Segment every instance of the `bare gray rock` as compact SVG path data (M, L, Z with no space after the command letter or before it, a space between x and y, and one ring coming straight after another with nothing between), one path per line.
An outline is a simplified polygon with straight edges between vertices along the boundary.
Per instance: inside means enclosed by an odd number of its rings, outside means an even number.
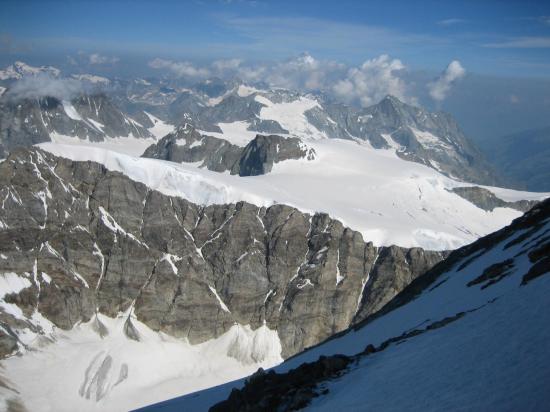
M93 162L72 162L35 148L16 150L0 165L0 254L0 271L17 273L31 285L2 299L20 308L26 318L20 319L0 309L0 325L15 334L2 336L1 355L6 356L13 352L18 331L25 328L41 333L27 318L36 310L60 328L70 330L77 322L93 320L98 312L112 317L129 312L126 333L138 340L131 323L134 317L154 329L198 343L220 336L237 322L255 329L264 324L279 332L284 358L316 344L376 311L423 271L444 257L444 253L392 247L376 247L364 241L361 235L325 214L308 215L284 204L262 208L243 202L225 205L198 206L183 199L164 195ZM100 325L96 325L99 334L106 333Z
M472 186L474 187L457 187L452 189L453 192L482 209L488 211L492 211L498 207L508 207L522 212L526 212L539 202L537 201L521 200L512 202L508 202L501 199L487 189L480 187Z
M264 136L259 134L244 147L234 145L223 139L201 134L190 123L186 123L174 132L166 136L146 149L142 157L167 160L179 163L184 162L202 162L201 166L213 171L220 172L228 171L232 174L242 176L254 176L269 173L275 163L286 160L304 158L311 160L315 158L315 151L304 144L297 138L287 138L276 135Z
M91 141L103 141L106 137L133 136L137 138L145 138L153 136L146 128L125 114L104 94L80 95L71 101L64 103L57 98L47 97L36 99L25 99L13 100L5 98L0 99L0 158L6 157L9 152L17 147L28 147L34 144L50 141L50 134L55 132L60 135L69 136L79 139L87 139ZM64 104L70 104L75 112L65 110Z

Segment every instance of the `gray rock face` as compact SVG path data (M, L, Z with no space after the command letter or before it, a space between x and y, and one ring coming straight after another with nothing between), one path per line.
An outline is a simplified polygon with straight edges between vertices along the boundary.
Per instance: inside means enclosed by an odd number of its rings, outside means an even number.
M52 133L93 141L103 141L106 137L133 136L139 138L151 137L150 133L146 128L123 113L103 94L82 95L65 104L58 99L50 97L35 99L12 100L7 98L0 99L0 157L5 157L14 147L26 147L51 140L50 135Z
M360 310L358 312L355 319L359 321L378 311L396 295L412 282L415 278L429 270L436 262L432 252L427 252L420 248L415 248L407 249L395 246L381 249L377 256L375 265L366 283ZM442 256L447 257L445 251Z
M520 347L531 355L538 350L537 360L544 358L544 348L537 339L547 322L545 308L548 283L529 284L541 276L550 277L550 243L548 224L550 216L550 199L546 199L504 228L452 252L447 258L417 278L381 310L321 345L267 372L260 368L256 373L221 390L226 399L211 406L209 410L217 412L231 411L306 410L315 398L314 406L321 405L330 410L324 402L343 403L354 408L366 399L358 402L370 382L377 382L369 387L377 392L376 384L381 380L376 370L395 372L396 368L389 358L402 360L400 372L413 379L420 373L425 377L435 372L432 363L435 352L442 359L447 360L455 355L454 363L445 362L443 368L437 368L436 378L456 382L459 374L463 382L454 388L458 397L462 396L471 381L477 381L476 372L489 369L491 373L532 380L519 391L517 409L536 398L536 409L543 409L546 404L545 379L531 377L532 371L521 362L526 356L518 356L518 362L509 362L510 355ZM425 385L420 396L416 385L407 397L402 396L404 378L395 385L392 374L383 397L372 403L374 407L387 404L387 393L398 398L390 410L415 409L420 402L440 410L449 399L433 399L433 384ZM515 381L508 387L499 387L488 402L480 396L477 386L469 392L469 404L473 410L500 409L510 406L510 390L517 390ZM204 395L203 391L171 400L169 404L173 410L184 410ZM513 278L497 294L487 294L480 300L484 290L509 276ZM399 309L403 318L412 318L397 329L393 326L403 319L389 314ZM414 368L403 366L409 359L419 359ZM512 289L516 295L512 301L502 304ZM406 307L417 299L424 302L427 312L421 305ZM494 311L489 315L476 317L478 310ZM438 305L452 300L451 308L442 309ZM444 356L439 352L446 344L450 347ZM504 341L509 342L510 349L500 350ZM144 411L160 409L158 404L147 407ZM545 288L543 293L531 294L535 288ZM373 333L369 329L373 320L378 320ZM455 372L464 362L466 366L461 374ZM532 325L535 321L536 327L523 328L521 323ZM445 338L431 337L443 331ZM335 348L343 348L343 354L335 354ZM392 324L385 331L380 330L385 324ZM487 367L486 359L490 359L491 368ZM392 354L383 355L388 348ZM458 352L469 355L456 356ZM459 322L468 322L465 327Z
M518 210L518 211L525 212L529 210L538 203L537 201L521 200L512 202L508 202L501 199L487 189L479 187L456 187L452 191L475 205L480 208L487 211L491 211L498 207L506 207Z
M201 167L205 167L212 171L223 172L229 170L237 163L241 154L242 148L232 144L225 140L205 135L201 135L194 127L187 123L177 128L175 132L166 136L147 148L142 157L172 161L177 163L188 162L202 162Z
M154 329L198 343L222 335L236 322L256 328L264 324L279 332L285 358L315 344L370 314L423 271L443 258L443 253L374 246L364 241L361 235L324 214L309 215L284 205L261 208L242 202L238 204L199 206L180 198L166 196L93 162L72 162L35 149L15 150L0 166L0 273L14 273L24 286L2 297L0 348L2 356L7 356L21 343L17 336L25 327L40 334L40 326L31 319L36 311L62 329L70 329L78 322L91 320L98 311L111 317L125 311ZM125 327L128 337L140 340L130 319Z
M173 161L178 163L185 162L202 162L201 166L217 172L230 171L231 174L242 176L251 176L269 173L275 163L286 160L305 158L312 161L315 157L315 151L310 149L297 138L286 138L276 135L266 136L258 135L243 148L232 144L225 140L201 134L190 124L186 123L173 133L166 136L157 143L147 148L142 157Z
M275 163L286 160L305 158L312 161L315 157L315 151L310 149L297 138L286 138L274 135L268 136L257 135L256 138L249 142L240 155L239 162L233 166L231 173L246 176L262 175L270 172Z
M434 168L448 175L467 181L483 184L502 184L502 180L484 158L480 151L469 141L451 115L442 112L432 113L420 108L403 103L393 96L388 96L377 104L360 110L338 104L325 104L325 112L317 108L306 112L309 121L332 137L365 140L369 142L376 148L384 148L395 147L399 156L407 160L418 162Z

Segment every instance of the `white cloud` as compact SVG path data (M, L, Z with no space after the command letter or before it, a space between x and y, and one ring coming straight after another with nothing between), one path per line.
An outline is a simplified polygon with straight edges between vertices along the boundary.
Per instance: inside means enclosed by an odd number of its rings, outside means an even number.
M303 53L297 57L280 63L274 66L266 80L271 84L282 87L295 88L309 90L319 90L327 87L330 78L343 71L345 66L333 61L321 61L316 59L308 53Z
M83 87L81 82L75 79L63 79L55 78L45 74L38 74L35 76L27 76L16 82L10 88L6 94L7 97L13 100L25 99L25 98L54 97L63 100L69 100L75 97L79 94L83 92Z
M279 62L247 64L240 59L217 60L208 66L197 66L187 61L179 62L157 58L149 62L149 66L156 69L167 69L179 77L204 78L214 75L224 78L238 77L248 83L265 82L271 86L302 90L316 90L327 88L330 83L336 81L337 77L345 73L345 65L330 61L319 61L306 52L297 57Z
M295 57L280 62L258 63L247 63L240 59L217 60L206 66L199 66L187 61L174 61L157 58L149 62L149 66L156 69L168 70L179 77L186 77L190 79L202 79L212 76L218 76L225 79L237 77L248 83L265 83L272 87L278 87L305 92L314 91L322 91L345 103L367 106L377 103L389 94L394 96L403 101L412 104L417 104L417 99L409 95L409 86L403 78L406 67L400 60L384 55L365 61L361 66L353 67L331 60L319 60L308 53L303 53Z
M327 88L330 83L334 81L345 72L345 65L331 61L321 61L316 59L308 53L303 53L298 56L290 59L275 63L267 64L256 64L252 65L240 64L235 70L235 75L248 82L265 82L272 86L309 91Z
M241 59L233 58L235 59L218 60L213 62L212 65L214 69L222 73L227 71L236 70L238 69L242 62L242 60Z
M363 106L368 106L376 103L389 94L394 96L404 101L408 101L414 104L414 99L406 96L406 84L399 74L405 69L405 65L398 59L392 59L387 55L382 55L366 61L359 67L349 69L347 76L334 84L332 90L337 98L345 102L350 103L358 102Z
M88 56L89 63L94 65L109 64L113 64L118 62L120 58L116 57L106 56L96 53L93 53Z
M446 19L438 21L437 24L441 26L452 26L466 22L466 20L458 18L448 18L450 19Z
M483 47L496 48L546 48L550 48L550 37L541 37L527 36L525 37L519 37L510 39L506 41L484 44Z
M265 81L267 69L267 67L260 65L253 66L240 66L237 71L236 75L244 81L253 83Z
M210 71L207 69L194 66L192 63L186 61L178 62L170 60L160 59L162 58L157 58L149 62L149 66L155 69L165 69L170 71L179 77L202 78L208 77L210 75Z
M453 60L447 67L438 78L434 81L428 84L428 88L430 96L435 100L439 102L443 101L447 96L453 84L459 79L465 76L466 71L458 60Z

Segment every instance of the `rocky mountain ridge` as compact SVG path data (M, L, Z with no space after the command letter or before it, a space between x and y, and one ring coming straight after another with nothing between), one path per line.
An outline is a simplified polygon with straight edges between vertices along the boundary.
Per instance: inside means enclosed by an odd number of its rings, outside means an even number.
M70 101L66 101L51 97L35 99L12 100L7 98L0 100L0 157L5 157L13 149L17 147L28 147L35 144L66 137L83 140L90 142L101 142L108 138L132 136L136 138L147 138L152 137L151 132L145 127L153 124L144 126L120 111L105 94L96 94L92 95L82 95Z
M315 156L315 150L306 146L300 139L291 137L287 138L275 135L268 136L258 135L243 148L216 137L200 134L190 123L186 123L174 132L166 136L148 148L141 157L172 161L179 163L183 162L188 163L202 162L200 166L216 172L228 171L232 174L242 176L252 176L265 174L270 172L274 164L284 160L301 159L313 160Z
M24 345L21 333L27 329L40 336L40 327L31 320L38 313L60 328L69 329L78 322L91 319L97 311L112 317L130 308L137 318L154 329L198 343L220 335L236 322L256 328L264 324L279 331L284 356L289 356L347 327L367 302L372 306L367 312L375 311L413 279L444 257L444 253L394 247L377 248L363 240L360 234L344 227L324 214L308 215L281 204L266 209L243 203L202 207L158 193L117 173L107 171L98 164L65 160L37 149L16 151L0 165L2 207L0 211L0 243L2 272L14 274L25 287L3 296L2 325L3 356ZM20 317L12 314L22 310Z

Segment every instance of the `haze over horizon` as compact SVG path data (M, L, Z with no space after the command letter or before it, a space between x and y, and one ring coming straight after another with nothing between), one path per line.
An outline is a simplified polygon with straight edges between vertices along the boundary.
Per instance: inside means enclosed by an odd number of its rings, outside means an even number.
M0 65L6 66L18 60L37 65L53 65L68 73L90 73L109 76L171 76L192 81L218 76L223 78L238 77L248 82L266 82L270 85L308 91L322 91L346 103L364 106L375 103L386 94L392 94L405 101L451 112L471 137L477 140L529 129L547 126L550 112L550 5L540 2L439 2L433 1L411 2L354 1L280 2L235 0L175 2L127 1L28 1L24 2L7 0L2 5L0 40ZM484 108L483 119L478 113Z

